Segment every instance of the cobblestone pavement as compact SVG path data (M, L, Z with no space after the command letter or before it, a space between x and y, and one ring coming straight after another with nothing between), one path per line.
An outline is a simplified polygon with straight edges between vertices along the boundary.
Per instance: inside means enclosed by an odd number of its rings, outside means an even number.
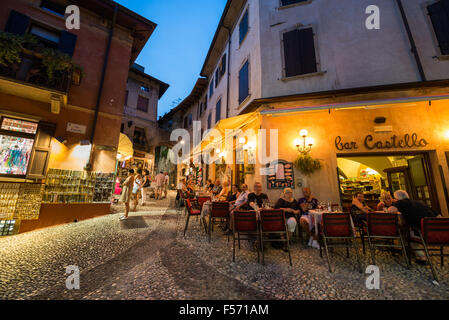
M237 250L236 263L232 263L232 243L216 228L210 244L196 218L192 219L185 238L182 234L185 221L184 212L173 209L168 200L152 201L147 207L138 207L137 213L130 213L130 219L119 223L117 213L102 217L0 239L0 299L237 299L449 299L449 266L436 266L440 279L439 286L434 284L428 267L413 265L410 270L406 269L400 256L395 257L385 252L379 252L377 262L380 268L381 290L367 290L365 284L367 275L357 272L353 258L347 259L344 250L335 250L331 255L335 271L331 274L317 250L306 248L296 242L292 247L293 267L289 267L287 253L269 248L266 252L266 266L257 263L257 254L250 250L247 242L243 241L241 250ZM77 265L81 270L80 290L66 290L65 285L65 268L69 265ZM362 258L364 267L370 264L368 254ZM114 207L113 212L121 211L122 207Z

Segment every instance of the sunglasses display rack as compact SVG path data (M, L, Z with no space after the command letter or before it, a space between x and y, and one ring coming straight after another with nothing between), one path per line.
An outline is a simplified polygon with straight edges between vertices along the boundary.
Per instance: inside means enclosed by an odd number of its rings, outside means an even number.
M42 202L45 203L91 203L93 200L96 178L96 173L92 172L57 169L49 169L47 176Z
M40 209L41 207L44 184L38 184L24 183L20 184L20 188L15 210L14 219L29 220L35 220L39 218Z
M0 220L10 220L14 218L16 208L16 204L19 196L20 184L18 183L0 183Z
M114 191L115 175L112 173L97 173L96 176L95 187L95 191L93 199L93 202L98 203L110 203L112 195L113 189Z

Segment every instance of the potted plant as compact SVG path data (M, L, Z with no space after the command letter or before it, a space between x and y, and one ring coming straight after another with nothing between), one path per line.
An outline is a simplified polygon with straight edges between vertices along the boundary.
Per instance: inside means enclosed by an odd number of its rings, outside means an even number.
M322 164L320 160L312 157L308 153L306 154L300 154L296 160L294 161L294 165L300 172L306 176L310 176L315 172L321 169L322 168Z
M21 62L21 54L23 49L22 44L23 46L23 39L20 37L10 33L4 32L0 32L0 65L6 66L14 64L17 64Z
M72 67L71 57L66 54L62 53L50 48L47 48L42 51L42 62L49 80L50 82L54 79L56 72L65 72L69 71Z

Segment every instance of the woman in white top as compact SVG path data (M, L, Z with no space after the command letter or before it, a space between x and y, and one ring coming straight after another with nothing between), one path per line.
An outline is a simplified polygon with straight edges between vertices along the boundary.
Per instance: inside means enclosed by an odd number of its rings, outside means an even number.
M132 192L133 199L134 205L134 212L137 210L138 200L141 188L142 188L142 179L143 181L142 174L142 169L138 169L134 181Z
M124 183L123 182L123 186L120 198L120 202L123 202L125 205L125 214L120 217L120 220L124 220L128 219L128 215L130 207L131 193L131 186L133 186L134 182L134 171L135 170L131 169L128 172L128 176Z
M143 179L141 183L142 187L141 188L141 205L144 206L147 195L148 188L150 187L151 183L150 174L148 170L146 169L144 170L143 171Z

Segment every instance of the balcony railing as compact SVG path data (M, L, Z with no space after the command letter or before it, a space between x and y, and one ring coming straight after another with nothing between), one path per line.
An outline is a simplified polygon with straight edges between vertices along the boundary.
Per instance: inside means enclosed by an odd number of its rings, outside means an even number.
M54 71L52 79L48 75L46 69L39 54L29 50L25 50L21 55L21 59L20 63L14 63L7 66L0 65L0 76L17 80L24 83L59 91L67 93L69 89L71 81L71 71Z

